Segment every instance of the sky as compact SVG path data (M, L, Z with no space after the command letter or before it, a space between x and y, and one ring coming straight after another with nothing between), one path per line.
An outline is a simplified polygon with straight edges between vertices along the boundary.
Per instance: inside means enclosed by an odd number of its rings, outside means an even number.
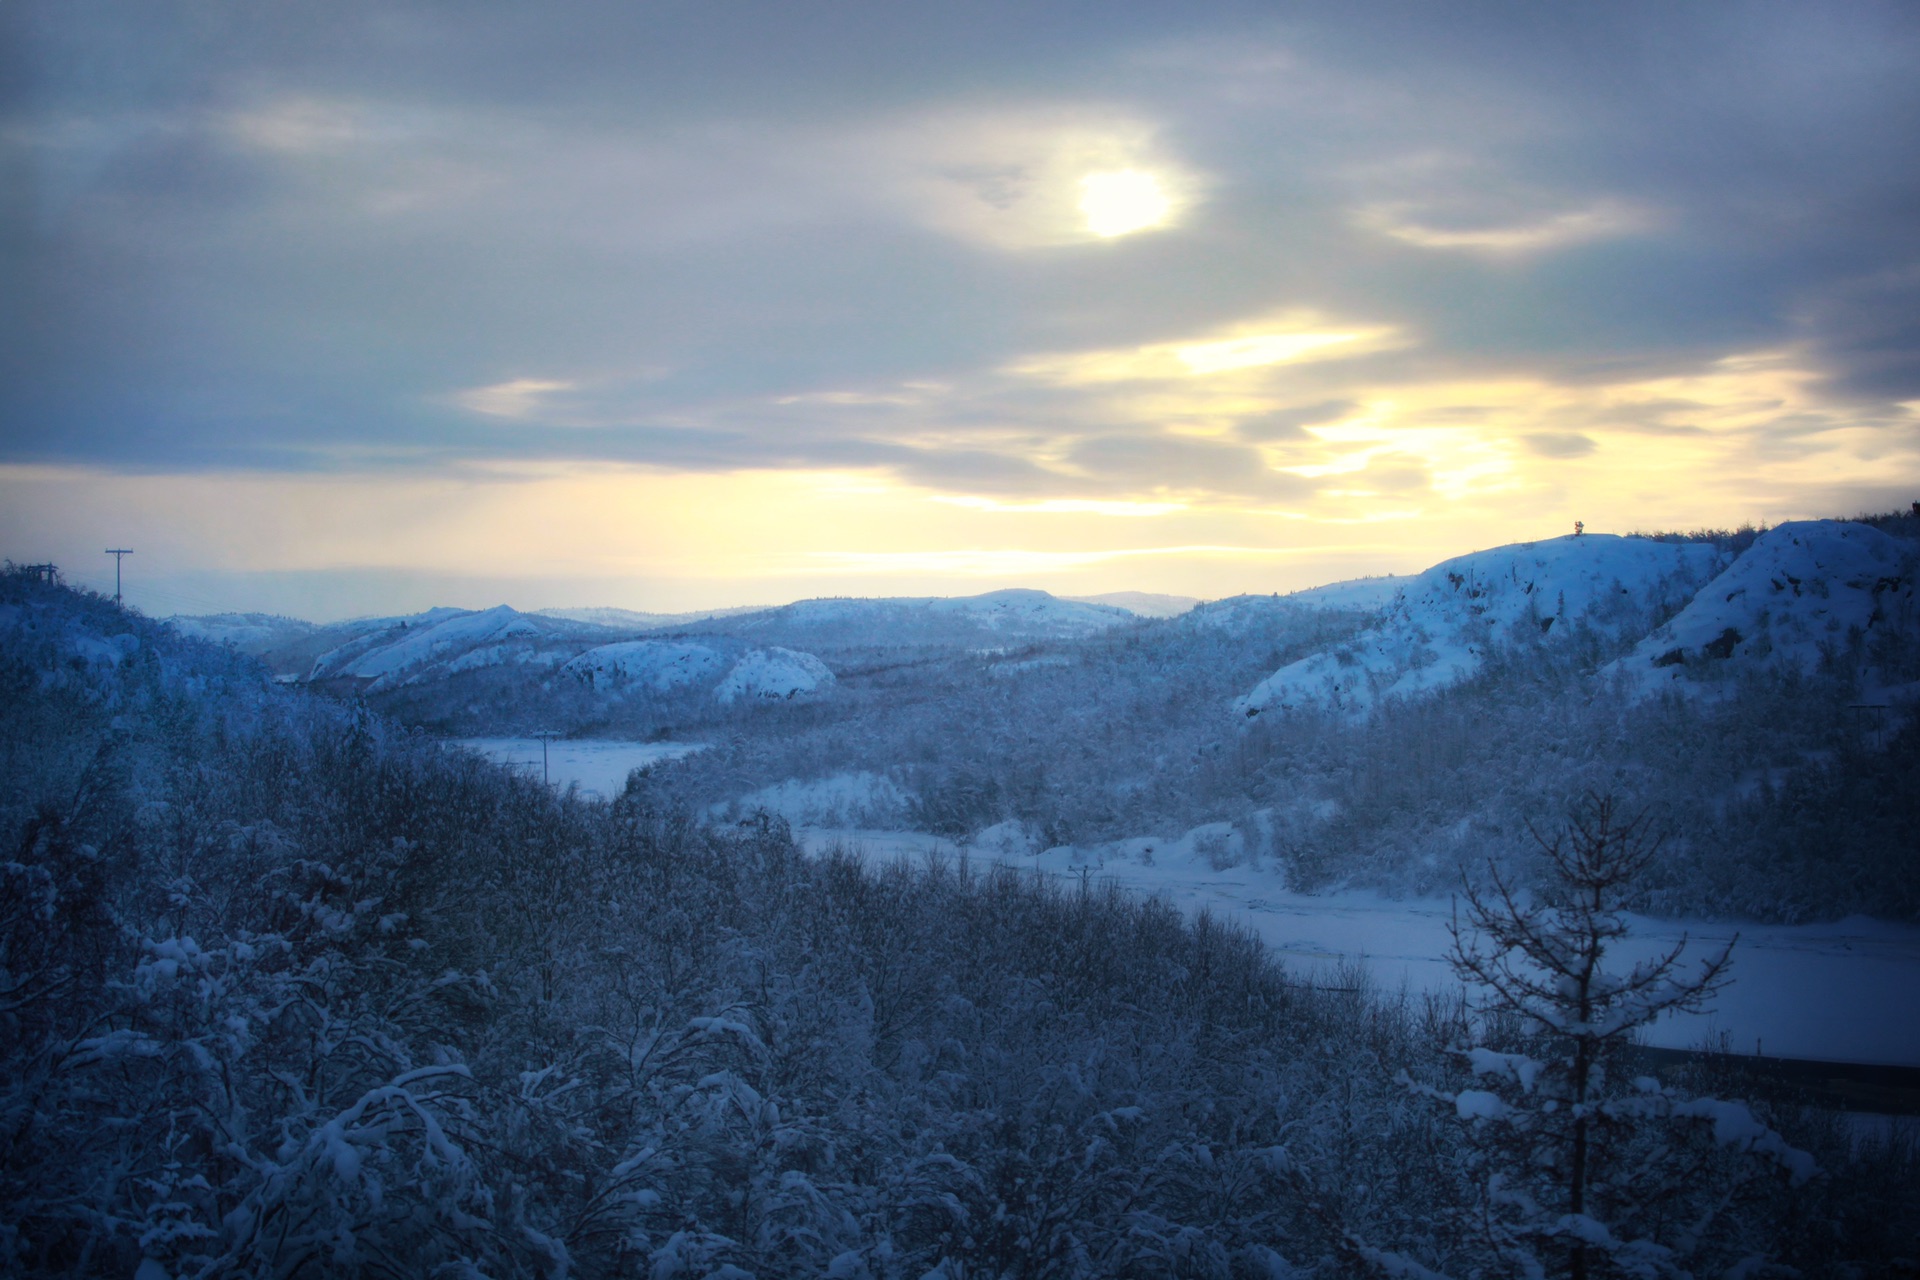
M1920 10L1909 4L1240 4L250 3L19 0L0 8L0 553L109 590L122 546L129 602L158 615L252 608L320 619L445 605L689 609L830 595L967 594L1008 586L1218 597L1420 569L1455 553L1571 532L1684 529L1903 508L1920 493Z

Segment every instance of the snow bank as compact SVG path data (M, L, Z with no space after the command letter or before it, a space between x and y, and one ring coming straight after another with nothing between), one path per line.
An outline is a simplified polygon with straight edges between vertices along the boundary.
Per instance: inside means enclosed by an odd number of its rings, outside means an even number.
M1349 642L1281 668L1232 705L1235 713L1248 718L1270 711L1314 708L1363 715L1384 698L1417 696L1444 688L1477 673L1490 646L1522 640L1561 641L1576 623L1624 638L1646 626L1650 612L1683 602L1721 566L1721 554L1711 545L1585 534L1498 548L1451 559L1421 574L1398 591L1381 621Z
M590 649L567 662L562 670L594 688L617 688L623 686L639 686L662 692L703 681L717 672L724 663L720 654L703 645L666 641L642 640L610 644Z
M824 691L834 685L834 676L824 663L814 655L778 647L750 651L740 658L715 690L715 698L725 705L742 698L761 700L790 700L799 695Z
M1811 675L1829 656L1880 630L1915 631L1914 568L1902 543L1874 527L1850 522L1819 520L1787 523L1767 532L1665 625L1648 634L1632 652L1605 669L1622 674L1643 691L1694 686L1694 679L1713 667L1728 671L1789 670Z

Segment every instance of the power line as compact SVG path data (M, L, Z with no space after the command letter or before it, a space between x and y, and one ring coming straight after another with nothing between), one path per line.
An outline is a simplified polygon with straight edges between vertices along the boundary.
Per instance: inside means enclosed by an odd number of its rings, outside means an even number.
M122 603L121 576L121 566L125 555L133 553L131 549L106 549L104 553L116 556L116 583L115 602L117 606Z

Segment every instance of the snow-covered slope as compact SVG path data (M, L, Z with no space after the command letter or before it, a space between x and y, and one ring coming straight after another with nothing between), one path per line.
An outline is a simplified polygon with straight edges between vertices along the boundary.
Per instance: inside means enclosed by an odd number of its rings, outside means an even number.
M533 611L537 616L557 618L627 631L651 630L735 615L763 611L766 606L750 606L672 613L638 611L606 606L567 608L550 608Z
M1364 613L1382 610L1390 604L1403 586L1416 580L1410 576L1391 576L1350 580L1287 594L1233 596L1199 604L1182 617L1183 624L1205 630L1241 635L1251 630L1298 618L1308 611L1350 610Z
M811 654L778 647L749 651L740 658L715 690L715 698L725 705L741 699L756 700L790 700L800 695L825 691L834 684L834 675L819 658Z
M1326 609L1385 609L1403 588L1417 580L1414 575L1386 575L1347 580L1294 592L1282 598L1297 604Z
M1767 532L1666 624L1649 633L1627 656L1608 666L1645 690L1690 686L1710 668L1731 672L1787 669L1808 675L1858 641L1888 630L1913 634L1917 625L1912 547L1864 523L1821 520L1786 523Z
M725 662L719 653L703 645L662 640L637 640L594 647L566 662L562 671L597 689L646 688L661 692L697 683L718 672Z
M1132 613L1114 606L1064 600L1037 590L1011 589L971 597L843 598L812 599L756 613L723 618L677 630L683 633L737 635L761 643L785 643L814 648L846 646L929 645L963 648L988 644L1083 637L1137 621Z
M1721 567L1721 554L1708 544L1586 534L1498 548L1445 561L1401 586L1379 622L1345 644L1283 667L1231 705L1238 715L1249 718L1271 711L1312 708L1364 713L1383 698L1412 696L1446 687L1477 672L1490 645L1521 639L1561 640L1575 624L1591 627L1624 640L1643 632L1655 614L1686 600Z
M1185 613L1201 602L1198 598L1177 595L1132 591L1118 591L1094 595L1062 597L1066 601L1115 607L1124 609L1138 617L1153 618L1173 617Z
M255 655L294 642L319 630L315 623L277 615L256 613L227 613L214 615L193 616L175 615L165 621L180 635L231 646L241 652Z
M439 610L356 634L315 661L309 678L317 680L347 678L372 681L369 689L379 690L485 666L516 664L553 665L572 656L565 645L586 633L606 634L578 623L523 614L503 605L477 612Z

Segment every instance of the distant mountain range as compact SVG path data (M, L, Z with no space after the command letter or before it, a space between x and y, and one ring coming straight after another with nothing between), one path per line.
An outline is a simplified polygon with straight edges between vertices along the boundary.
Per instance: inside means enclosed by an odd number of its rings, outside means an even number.
M1363 716L1383 700L1421 696L1475 676L1493 650L1521 641L1564 653L1586 642L1621 655L1598 674L1643 690L1701 687L1737 670L1811 670L1823 653L1916 623L1907 544L1867 524L1822 520L1790 523L1766 532L1741 553L1712 541L1588 534L1495 548L1450 559L1416 576L1357 579L1284 595L1235 597L1203 603L1175 596L1128 592L1072 599L1016 588L965 597L821 598L774 607L661 614L609 608L430 610L422 614L320 625L274 615L236 614L173 618L175 630L262 657L282 678L347 683L370 692L429 684L483 669L521 669L537 680L567 679L596 691L709 689L719 701L824 695L833 687L835 666L885 653L971 652L1012 656L1004 671L1036 669L1066 660L1058 655L1018 658L1024 647L1080 641L1159 619L1203 633L1235 634L1324 610L1375 619L1343 641L1282 665L1231 704L1240 719L1307 709Z

